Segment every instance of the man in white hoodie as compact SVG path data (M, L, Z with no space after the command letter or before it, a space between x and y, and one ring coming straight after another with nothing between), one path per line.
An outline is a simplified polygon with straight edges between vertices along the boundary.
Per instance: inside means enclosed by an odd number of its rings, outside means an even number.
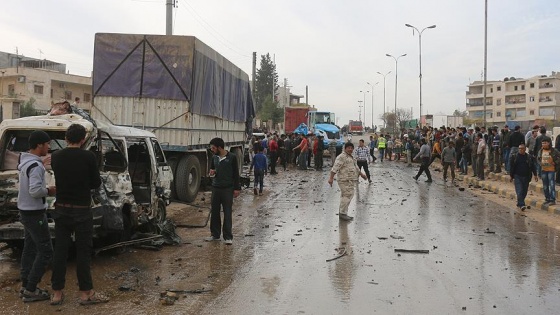
M50 299L48 292L37 287L46 270L47 265L52 261L53 251L46 213L47 206L46 197L55 195L56 191L55 186L47 187L45 180L45 164L50 163L50 158L45 159L45 162L40 158L48 154L50 138L46 132L38 130L31 133L28 139L30 150L21 154L18 167L19 173L19 189L17 205L20 213L20 220L24 227L24 246L21 259L21 274L22 288L20 292L23 302L30 302Z

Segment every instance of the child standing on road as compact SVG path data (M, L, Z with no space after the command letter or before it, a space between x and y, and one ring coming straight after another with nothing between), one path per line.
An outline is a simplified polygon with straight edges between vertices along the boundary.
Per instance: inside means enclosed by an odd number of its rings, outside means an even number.
M259 189L258 194L261 195L263 194L263 187L264 177L265 171L267 167L267 159L263 152L262 148L259 146L257 150L257 154L253 158L250 168L249 173L254 167L254 195L257 195L257 185L259 185Z

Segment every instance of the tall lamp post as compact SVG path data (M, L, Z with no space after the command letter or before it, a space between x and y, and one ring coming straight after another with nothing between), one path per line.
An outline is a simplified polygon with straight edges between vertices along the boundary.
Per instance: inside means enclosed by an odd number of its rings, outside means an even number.
M412 28L418 32L419 36L419 85L420 89L419 94L419 122L418 120L419 124L421 119L422 113L422 56L421 43L422 33L427 29L431 29L436 28L436 25L433 25L426 27L420 31L416 27L409 24L405 24L406 27L408 27Z
M359 103L358 108L359 106L359 121L361 121L361 108L363 107L362 102L364 101L360 100L357 102Z
M369 93L369 91L360 91L360 93L363 93L363 106L364 110L363 112L364 116L363 114L364 119L363 120L363 125L365 129L366 123L365 124L366 118L366 93Z
M379 74L382 76L383 76L383 104L384 106L383 111L383 115L384 119L383 120L384 124L384 128L386 128L386 116L385 118L386 112L386 92L385 94L386 88L385 79L387 75L391 73L391 71L389 71L385 74L380 73L382 72L376 72Z
M377 82L374 84L373 85L368 82L366 82L367 84L371 86L371 90L372 92L371 97L372 95L371 108L371 128L372 132L374 128L374 87L380 82Z
M407 55L408 54L403 54L397 57L395 57L390 54L386 54L386 56L393 58L395 61L395 101L394 116L395 114L394 121L394 133L395 137L397 134L396 130L397 130L397 104L398 76L398 59Z

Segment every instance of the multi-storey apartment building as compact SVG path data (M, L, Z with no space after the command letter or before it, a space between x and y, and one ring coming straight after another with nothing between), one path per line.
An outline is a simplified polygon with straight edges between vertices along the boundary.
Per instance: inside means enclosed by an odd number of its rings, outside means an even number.
M86 110L91 110L92 84L91 77L79 76L66 73L66 65L52 61L29 58L8 53L0 52L0 119L19 118L21 107L32 98L35 100L34 107L40 112L47 112L50 108L52 103L64 99L72 103L75 98L79 97L81 102L78 106Z
M476 81L469 85L466 94L466 108L469 114L469 119L480 120L484 119L484 87L486 90L486 119L488 125L502 123L509 121L517 121L524 129L535 123L540 123L546 120L556 120L560 115L560 73L552 72L552 75L541 75L532 77L527 79L517 78L505 78L501 81L488 81L485 88L483 81Z

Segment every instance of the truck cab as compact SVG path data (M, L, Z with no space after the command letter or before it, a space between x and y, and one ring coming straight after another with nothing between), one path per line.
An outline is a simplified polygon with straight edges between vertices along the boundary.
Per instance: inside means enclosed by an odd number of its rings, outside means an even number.
M47 115L4 120L0 125L0 242L16 243L23 240L23 226L18 220L17 200L19 185L19 180L17 167L20 153L29 150L28 137L33 130L44 130L51 138L49 155L66 147L65 131L72 124L80 124L85 127L87 134L83 149L90 150L96 155L103 184L94 191L91 204L94 217L94 225L96 236L104 236L117 234L124 238L129 238L133 230L147 223L160 223L166 219L166 206L169 202L171 175L170 167L166 163L165 157L154 134L134 128L108 125L100 125L77 114L66 114L53 116ZM52 170L48 164L45 176L48 185L55 185L55 180ZM55 197L48 197L47 215L50 219L50 212L54 209ZM49 227L54 238L54 221L49 219Z
M327 148L331 141L336 141L337 155L341 152L344 144L344 140L339 128L334 124L335 120L335 113L326 112L310 111L308 114L308 125L313 131L315 135L319 136L319 135L323 136L324 147Z

